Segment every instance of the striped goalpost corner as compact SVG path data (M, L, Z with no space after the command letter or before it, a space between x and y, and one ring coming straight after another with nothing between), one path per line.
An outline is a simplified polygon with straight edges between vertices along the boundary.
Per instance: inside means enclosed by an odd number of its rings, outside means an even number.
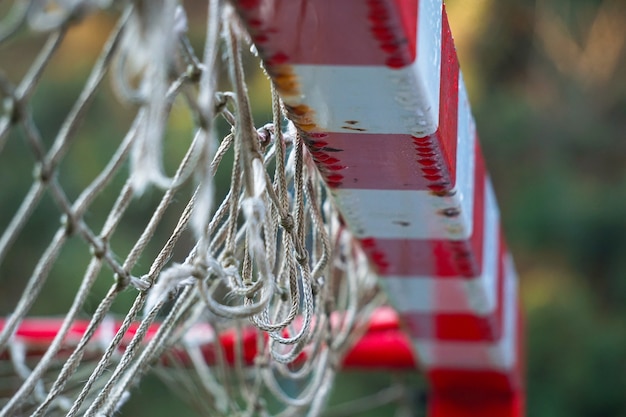
M503 237L496 199L484 162L444 5L441 0L237 0L236 8L287 110L288 116L302 133L308 149L331 190L346 225L359 240L377 272L431 386L430 416L522 416L524 411L523 358L523 331L516 273Z
M496 197L486 166L442 0L209 0L200 3L175 0L97 0L45 1L14 0L0 22L0 176L10 173L0 185L0 298L4 303L0 319L0 416L110 416L122 412L133 391L151 371L204 415L292 416L349 415L354 401L335 407L329 399L334 379L341 370L382 371L392 378L397 370L426 375L429 417L521 417L525 415L524 332L516 272L504 238ZM411 391L410 378L398 378L380 392L361 399L363 410L391 404L408 416L422 406ZM271 82L271 122L256 126L248 89L250 63L259 64ZM93 57L77 63L71 54L87 50ZM203 38L192 24L205 25ZM65 70L71 83L58 83Z

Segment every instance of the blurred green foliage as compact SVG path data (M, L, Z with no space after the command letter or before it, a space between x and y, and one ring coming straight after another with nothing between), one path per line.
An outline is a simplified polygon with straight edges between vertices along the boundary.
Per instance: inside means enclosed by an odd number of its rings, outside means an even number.
M622 0L477 0L473 1L448 0L448 10L486 159L500 204L505 231L518 268L526 315L528 416L626 416L626 168L626 3ZM118 106L108 91L101 91L89 111L80 140L68 155L59 175L71 199L101 170L130 123L127 109ZM77 96L94 53L104 40L99 30L73 38L73 46L87 54L78 61L67 61L67 50L51 66L52 77L44 78L32 103L34 115L47 147ZM24 284L11 277L27 277L34 266L21 260L37 258L57 228L58 210L47 196L26 228L27 238L20 238L0 269L0 314L11 311ZM13 132L0 159L0 228L4 228L32 181L33 159L17 160L6 155L28 154L18 132ZM76 287L85 269L85 247L80 242L70 242L46 287L51 303L34 307L32 314L63 314L73 296L64 289ZM125 410L131 415L187 415L184 406L162 393L164 388L152 380L142 385ZM43 38L21 37L0 52L3 69L11 80L17 83ZM155 206L158 196L148 194L135 202L128 216L138 219L116 235L112 245L120 253L126 253L145 225L145 213ZM255 77L251 89L258 124L268 120L269 99L261 77ZM180 108L172 115L169 137L188 137L189 115ZM102 225L113 194L104 197L88 214L89 224ZM87 317L111 282L108 270L94 289L93 303L84 310ZM373 378L346 377L338 384L352 388ZM175 140L165 143L174 161L181 157ZM135 294L119 301L118 312L124 311ZM143 269L158 248L147 248ZM106 27L109 23L105 17L94 24ZM203 18L200 12L192 21ZM116 179L119 188L123 175Z
M466 77L471 88L474 112L487 161L498 196L507 237L517 262L526 314L528 416L626 416L626 241L626 3L618 0L537 0L485 1L480 21L463 21L463 9L471 7L467 2L448 0L453 34L456 24L473 26L475 37L460 51L462 68L469 67Z

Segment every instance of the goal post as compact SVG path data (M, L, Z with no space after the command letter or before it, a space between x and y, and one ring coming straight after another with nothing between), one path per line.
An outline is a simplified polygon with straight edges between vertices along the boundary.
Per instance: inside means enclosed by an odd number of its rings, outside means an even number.
M301 131L309 150L331 191L347 226L358 239L375 268L393 306L397 309L420 363L428 375L432 389L431 416L476 415L519 416L523 414L522 335L517 277L503 238L496 199L487 172L442 0L296 0L285 3L267 0L239 0L234 2L268 73L285 104L289 117ZM468 395L475 399L464 403Z

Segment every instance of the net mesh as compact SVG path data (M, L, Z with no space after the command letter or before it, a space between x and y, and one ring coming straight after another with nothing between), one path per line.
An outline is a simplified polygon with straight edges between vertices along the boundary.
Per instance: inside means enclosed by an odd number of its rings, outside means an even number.
M255 124L246 79L249 43L229 3L210 0L199 14L206 24L200 48L190 40L186 12L176 0L125 1L95 0L15 1L0 25L1 58L0 87L4 108L0 122L1 210L0 275L5 292L7 309L0 336L2 362L2 415L113 415L147 371L155 371L175 389L191 395L209 415L266 415L273 412L271 402L282 415L317 415L325 404L342 356L364 330L370 312L384 302L364 256L342 222L296 128L286 119L279 97L271 91L271 121L260 127ZM46 81L46 74L70 70L81 62L67 62L66 49L85 36L98 36L109 33L80 91L64 113L64 104L49 101L54 82ZM16 334L27 315L63 312L63 325L35 362ZM108 30L81 32L81 24L96 15ZM115 122L120 135L99 137L99 128ZM38 48L36 58L9 59L16 51ZM53 130L46 117L62 113L62 122ZM58 288L73 295L67 302L55 299ZM111 90L122 105L109 107ZM399 398L398 391L388 390L381 398ZM74 325L79 318L89 319L79 332ZM181 118L189 121L190 128L179 128Z

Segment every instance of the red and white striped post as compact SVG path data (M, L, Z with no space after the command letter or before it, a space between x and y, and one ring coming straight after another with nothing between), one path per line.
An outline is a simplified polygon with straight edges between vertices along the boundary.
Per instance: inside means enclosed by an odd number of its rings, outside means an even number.
M365 249L398 313L432 387L429 416L523 416L524 403L521 345L522 331L516 274L502 236L497 205L483 159L442 0L235 0L235 5L294 123L298 126L340 209L343 219Z

